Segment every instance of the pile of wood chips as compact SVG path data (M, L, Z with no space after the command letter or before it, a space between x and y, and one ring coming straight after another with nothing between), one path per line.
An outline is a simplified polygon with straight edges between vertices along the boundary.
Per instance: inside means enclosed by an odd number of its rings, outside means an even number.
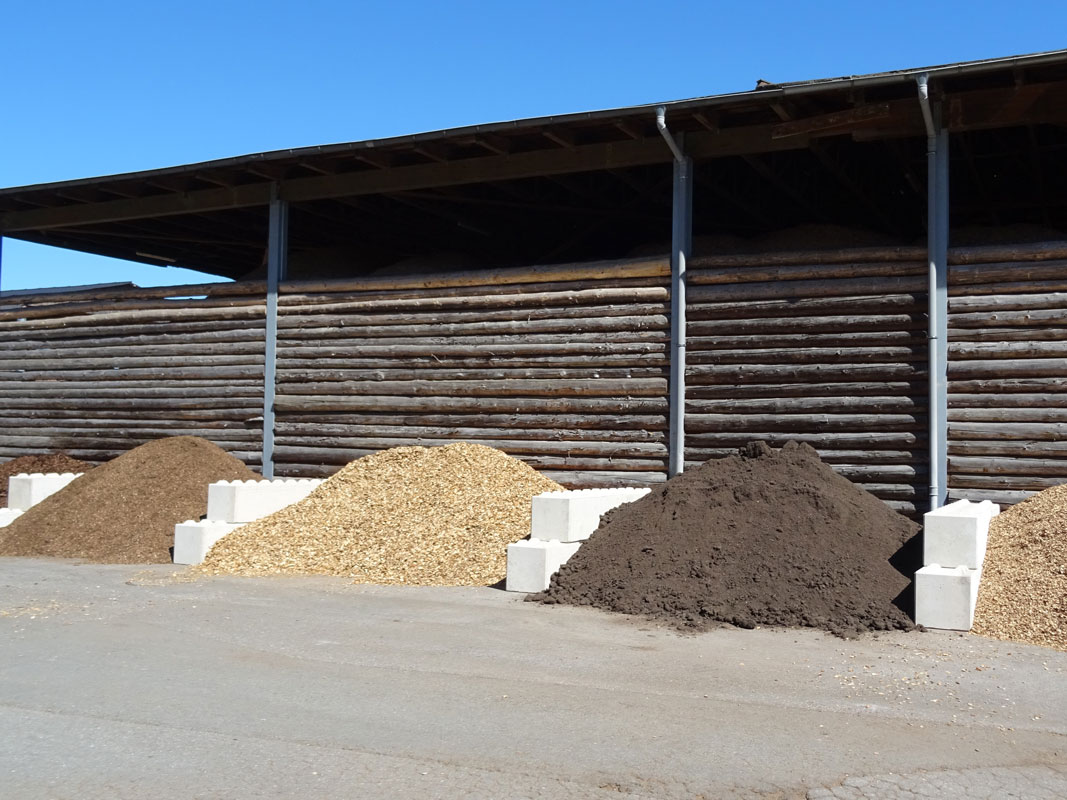
M1067 650L1067 484L1047 489L994 517L990 529L973 628L973 632L995 638L1029 643Z
M491 585L506 577L506 546L529 535L532 496L563 488L520 461L492 448L465 442L439 447L402 447L376 453L348 464L301 501L267 517L237 529L219 541L195 570L208 574L270 575L281 574L315 574L347 576L360 583L424 585Z

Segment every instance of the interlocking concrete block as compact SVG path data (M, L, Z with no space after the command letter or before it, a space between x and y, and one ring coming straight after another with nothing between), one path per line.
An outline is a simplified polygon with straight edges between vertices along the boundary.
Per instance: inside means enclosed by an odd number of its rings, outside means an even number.
M507 551L506 591L537 592L548 588L550 578L581 547L581 542L566 542L532 539L517 542L509 545Z
M221 481L208 485L207 519L236 523L246 523L262 518L303 499L322 483L322 479L278 479L259 481Z
M173 563L192 565L202 563L211 547L220 539L242 525L240 524L206 519L201 521L188 520L175 526L173 557Z
M961 566L949 568L934 564L922 568L915 574L915 596L916 622L924 627L964 631L969 631L973 624L981 571Z
M83 473L36 473L28 474L24 473L8 477L8 507L25 511L63 488Z
M923 541L925 565L964 566L970 569L979 569L984 559L991 519L999 513L999 506L989 501L974 503L967 500L960 500L925 514Z
M625 503L632 502L648 494L650 488L610 488L548 492L535 496L532 501L531 539L571 543L585 540L599 527L601 515Z
M7 508L0 508L0 528L6 527L8 525L23 513L21 509Z

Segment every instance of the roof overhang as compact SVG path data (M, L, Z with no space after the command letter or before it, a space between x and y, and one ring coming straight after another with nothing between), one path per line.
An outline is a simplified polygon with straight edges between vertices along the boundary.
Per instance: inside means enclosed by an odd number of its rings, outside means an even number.
M569 184L566 175L612 173L616 183L631 183L644 199L631 204L635 214L653 207L658 189L639 170L668 163L673 156L655 127L655 109L662 104L673 132L684 134L686 152L699 162L735 157L757 160L754 168L770 183L791 183L757 159L769 154L821 148L824 141L844 139L856 143L922 140L925 129L915 93L916 75L928 73L933 94L944 103L943 124L954 134L1067 123L1067 49L1054 52L885 73L763 86L751 91L657 104L473 126L399 137L270 152L154 170L0 190L0 234L158 265L180 265L237 278L258 266L265 243L265 207L274 188L308 217L292 238L293 247L311 249L339 243L351 229L354 239L385 251L409 229L417 237L426 218L426 237L436 236L445 249L456 241L452 226L478 232L488 219L502 231L520 230L523 214L555 213L554 219L611 208L611 190ZM544 193L522 181L555 178L552 192ZM804 191L796 182L780 187L785 194ZM509 218L507 196L516 199Z

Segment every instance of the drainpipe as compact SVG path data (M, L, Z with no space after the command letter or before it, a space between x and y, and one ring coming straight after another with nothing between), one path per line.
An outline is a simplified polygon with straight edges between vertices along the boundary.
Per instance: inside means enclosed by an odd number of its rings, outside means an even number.
M657 127L674 156L673 175L671 270L671 331L669 395L668 478L673 477L684 471L685 456L685 429L686 305L686 265L691 248L692 232L692 196L693 192L692 159L685 155L680 144L671 133L666 124L666 108L661 106L656 111Z
M288 202L282 198L279 184L274 184L271 189L268 222L267 288L266 307L264 361L264 384L261 473L264 478L271 480L274 476L276 365L278 305L279 284L286 279L288 247Z
M933 510L943 505L947 498L947 317L948 312L947 285L948 208L948 132L939 126L940 107L932 107L929 95L928 74L917 75L918 95L927 134L928 208L928 360L929 382L928 410L929 416L929 509Z

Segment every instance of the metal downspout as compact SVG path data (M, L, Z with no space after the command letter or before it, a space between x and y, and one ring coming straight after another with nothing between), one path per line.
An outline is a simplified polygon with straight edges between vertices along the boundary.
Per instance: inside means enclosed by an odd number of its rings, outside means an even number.
M288 202L280 197L279 187L276 183L272 188L270 201L267 261L267 286L264 359L264 394L262 440L262 476L269 479L274 477L274 461L276 369L278 301L279 283L286 278L287 266Z
M933 510L943 505L947 497L947 326L948 301L947 296L948 198L948 132L939 128L940 109L931 106L927 73L917 76L919 99L927 134L928 206L928 357L929 388L928 403L929 426L928 433L929 457L929 509Z
M693 192L692 159L686 156L666 125L665 107L660 106L656 113L657 127L674 155L673 172L671 271L671 334L669 396L668 477L673 477L684 471L685 457L685 427L686 311L686 266L692 243L692 200Z

